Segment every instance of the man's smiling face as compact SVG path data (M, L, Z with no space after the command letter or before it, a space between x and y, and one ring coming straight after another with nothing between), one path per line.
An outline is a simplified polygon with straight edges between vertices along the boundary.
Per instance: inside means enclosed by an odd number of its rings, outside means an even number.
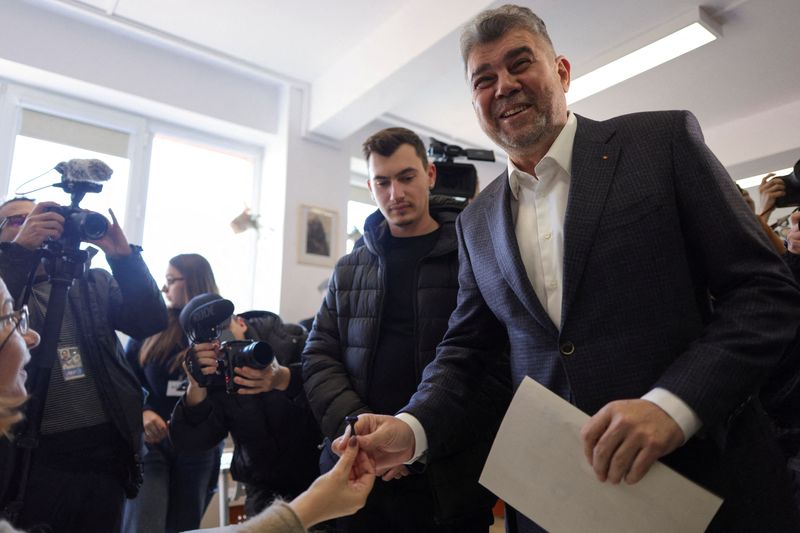
M470 52L467 63L467 76L471 87L473 104L482 130L514 159L515 154L523 154L538 146L548 149L566 122L567 114L565 93L569 87L570 67L566 59L561 56L556 57L552 49L542 38L522 29L510 31L495 41L476 45Z

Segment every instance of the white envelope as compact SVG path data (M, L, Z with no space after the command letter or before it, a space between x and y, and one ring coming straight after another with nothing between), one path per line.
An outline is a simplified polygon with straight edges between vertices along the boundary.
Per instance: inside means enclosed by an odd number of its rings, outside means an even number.
M687 533L704 531L723 501L658 461L641 481L633 485L604 483L597 480L584 455L580 431L588 416L532 379L525 378L516 393L500 428L481 476L480 483L520 512L550 532L637 533Z

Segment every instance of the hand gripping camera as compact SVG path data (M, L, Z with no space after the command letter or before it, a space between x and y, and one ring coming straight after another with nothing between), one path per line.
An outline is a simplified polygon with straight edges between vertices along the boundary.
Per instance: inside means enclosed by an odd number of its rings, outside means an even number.
M235 368L244 366L257 369L263 369L271 366L277 369L277 365L272 348L268 343L261 341L237 340L227 340L221 343L221 355L217 360L216 374L204 375L192 349L187 353L186 361L188 370L201 387L224 386L227 393L235 395L241 386L234 382ZM204 293L191 299L179 314L179 322L190 343L195 344L209 342L225 337L221 334L226 328L233 314L234 308L232 303L216 294Z

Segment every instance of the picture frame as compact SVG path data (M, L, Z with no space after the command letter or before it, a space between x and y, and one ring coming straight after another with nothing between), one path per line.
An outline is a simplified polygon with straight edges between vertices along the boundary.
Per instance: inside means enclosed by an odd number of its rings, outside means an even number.
M297 262L307 264L321 266L334 266L337 257L339 230L338 213L335 211L307 205L301 205L299 211L298 240L299 255Z

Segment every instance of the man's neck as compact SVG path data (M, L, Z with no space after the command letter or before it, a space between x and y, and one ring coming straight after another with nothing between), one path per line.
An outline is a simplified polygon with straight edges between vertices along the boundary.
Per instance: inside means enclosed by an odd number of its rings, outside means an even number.
M390 224L389 229L392 236L396 238L403 238L423 236L433 232L439 228L439 224L431 217L429 216L413 224L403 226L399 226Z

